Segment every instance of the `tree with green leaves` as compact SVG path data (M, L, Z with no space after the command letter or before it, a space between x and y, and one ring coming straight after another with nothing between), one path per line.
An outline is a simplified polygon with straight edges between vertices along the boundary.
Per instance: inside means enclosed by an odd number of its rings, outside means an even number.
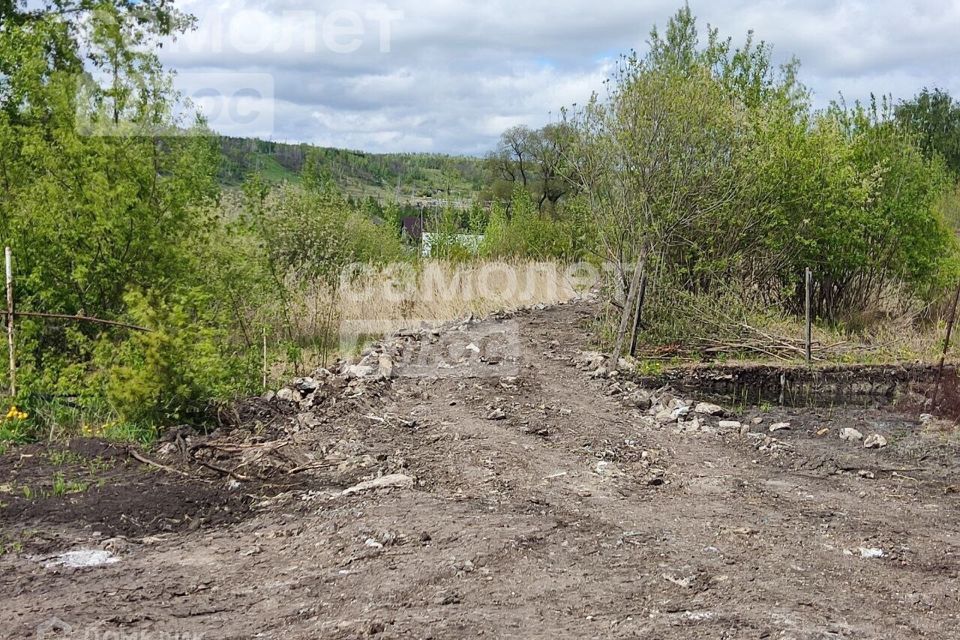
M4 5L0 33L0 242L12 246L16 258L17 302L21 310L92 316L114 320L143 318L144 300L155 305L157 312L176 309L178 321L163 326L173 332L190 320L200 326L219 314L200 290L206 286L201 260L213 221L209 213L219 194L216 177L220 153L202 122L182 123L172 116L177 99L155 53L158 42L188 27L192 21L163 1L63 1L39 3L9 2ZM89 324L70 324L24 320L20 325L18 353L26 393L88 396L108 387L107 378L128 365L117 359L124 355L137 360L132 351L112 348L131 339L129 333ZM142 376L169 370L170 364L147 358L139 363ZM179 396L174 384L162 406L171 407L196 400ZM220 349L221 343L211 342L211 351Z
M910 100L901 102L895 109L896 120L902 127L916 134L919 145L928 159L940 154L955 177L960 178L960 104L947 92L941 89L925 89Z

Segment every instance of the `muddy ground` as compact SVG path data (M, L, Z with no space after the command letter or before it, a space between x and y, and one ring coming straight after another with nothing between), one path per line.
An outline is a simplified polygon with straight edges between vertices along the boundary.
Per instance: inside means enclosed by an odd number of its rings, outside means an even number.
M592 306L583 302L486 322L517 327L522 350L517 373L495 377L402 377L370 387L355 397L322 403L307 420L275 404L204 440L184 433L145 455L168 470L133 460L126 449L92 441L74 442L65 453L35 447L10 450L0 458L0 638L61 637L114 638L698 638L845 639L960 638L960 448L950 426L880 409L741 407L723 419L740 420L746 429L720 427L718 418L703 419L699 427L660 424L627 402L611 380L591 378L571 362L588 349ZM80 569L53 564L58 554L78 549L106 551L112 563ZM390 473L412 478L412 486L342 495L345 487ZM847 427L887 437L888 447L875 451L837 437ZM275 473L263 473L264 447L286 445L268 451ZM768 431L777 422L790 422L790 430ZM198 459L198 446L214 453Z

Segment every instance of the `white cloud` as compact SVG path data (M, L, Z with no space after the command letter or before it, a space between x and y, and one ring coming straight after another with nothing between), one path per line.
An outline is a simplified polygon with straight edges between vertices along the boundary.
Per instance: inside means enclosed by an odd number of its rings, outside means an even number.
M522 122L536 127L554 118L562 107L584 100L600 89L614 56L632 48L643 49L651 25L664 24L681 0L547 1L492 0L477 4L447 0L320 1L294 0L188 0L180 5L200 17L200 29L163 48L164 62L190 75L209 74L211 86L232 74L269 74L273 79L272 127L225 123L225 132L377 151L434 151L481 154L492 147L502 129ZM822 106L842 91L848 99L867 98L871 92L907 98L922 86L941 86L960 96L960 75L954 65L960 54L960 3L956 0L695 0L690 3L699 17L739 41L749 29L773 45L781 62L795 54L803 61L802 76Z

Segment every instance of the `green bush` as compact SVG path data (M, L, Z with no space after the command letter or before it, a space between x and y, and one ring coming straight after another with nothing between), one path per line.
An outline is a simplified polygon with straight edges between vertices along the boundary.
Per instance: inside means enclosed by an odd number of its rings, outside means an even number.
M284 187L267 199L262 212L255 224L263 239L269 257L277 271L284 273L292 271L306 277L313 277L335 283L345 267L354 263L384 264L406 258L406 254L399 237L389 225L379 225L350 205L342 195L328 182L316 190Z
M240 393L251 392L257 365L252 355L229 351L221 319L210 316L210 305L203 291L194 290L166 301L154 293L127 295L131 318L151 328L152 332L136 333L117 348L105 342L97 357L103 373L105 394L122 421L130 423L163 424L200 424L206 418L213 400L230 398Z
M514 191L509 217L500 205L494 205L480 250L481 256L493 258L522 258L526 259L571 261L582 259L591 248L590 226L584 208L575 204L556 217L539 213L530 192L518 186Z

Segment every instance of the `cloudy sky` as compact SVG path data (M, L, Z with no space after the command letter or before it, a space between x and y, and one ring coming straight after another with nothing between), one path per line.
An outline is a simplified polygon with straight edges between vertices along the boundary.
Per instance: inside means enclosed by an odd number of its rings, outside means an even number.
M643 50L651 25L663 25L682 0L488 0L478 3L449 0L186 0L177 4L198 17L199 29L163 48L163 62L178 71L180 88L208 113L214 127L224 133L374 151L422 151L481 155L491 148L502 130L516 124L539 126L555 118L560 107L583 101L601 85L615 56L632 48ZM942 87L960 97L960 0L691 0L690 5L703 24L710 23L739 42L749 29L773 45L777 60L800 57L803 81L813 89L817 105L825 105L842 91L849 100L887 92L904 99L926 85Z

